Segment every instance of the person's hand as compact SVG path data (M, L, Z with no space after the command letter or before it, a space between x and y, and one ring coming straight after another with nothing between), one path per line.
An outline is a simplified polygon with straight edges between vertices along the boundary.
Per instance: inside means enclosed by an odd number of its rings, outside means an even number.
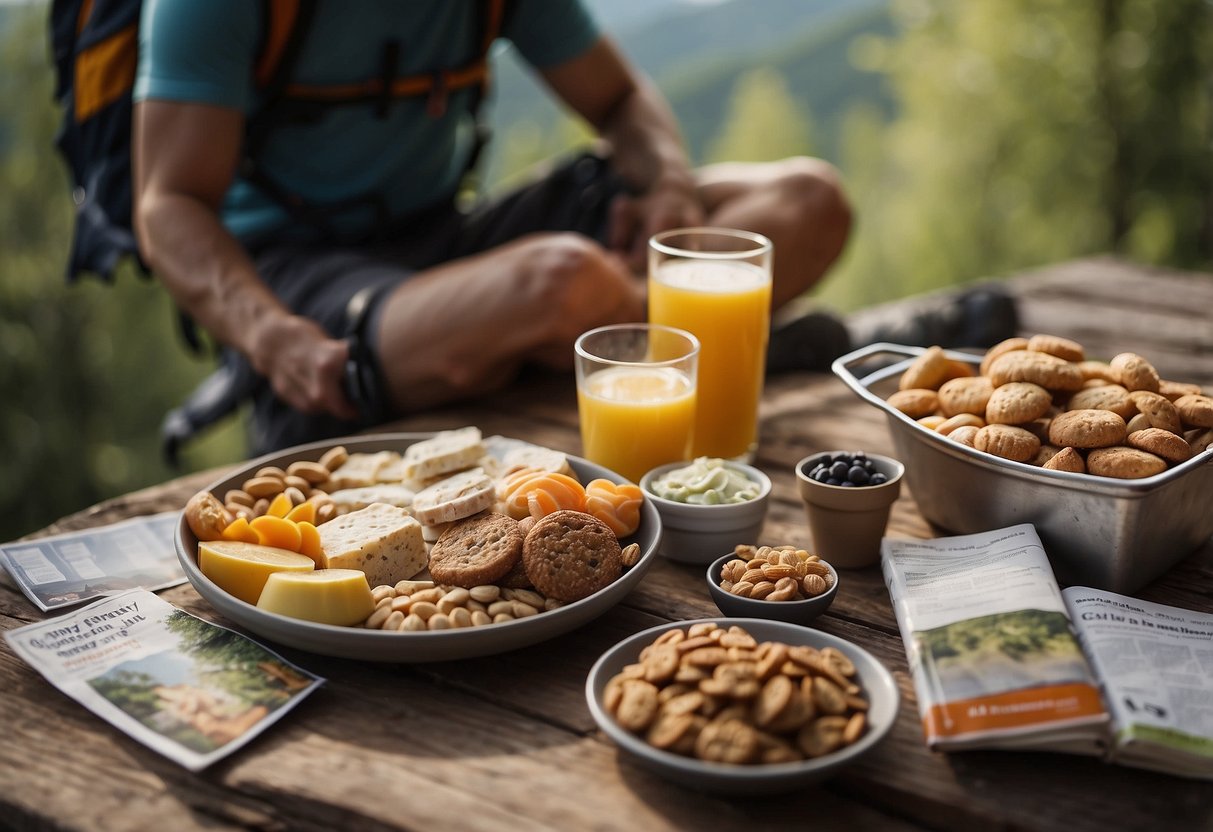
M255 353L250 357L255 369L268 379L276 396L294 409L307 414L327 413L352 422L358 418L358 411L349 400L344 389L344 372L349 353L347 341L330 338L319 325L307 318L294 315L284 315L264 324L258 334Z
M646 268L647 244L652 235L668 229L703 225L704 210L697 197L693 181L688 177L668 177L660 179L643 194L633 195L621 194L612 202L608 239L609 247L623 256L629 268L641 274Z

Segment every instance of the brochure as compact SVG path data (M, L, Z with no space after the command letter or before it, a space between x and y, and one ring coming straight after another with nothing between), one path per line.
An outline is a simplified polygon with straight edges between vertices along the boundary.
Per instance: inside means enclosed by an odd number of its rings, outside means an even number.
M146 590L133 590L98 601L75 612L3 633L13 650L57 688L134 739L194 772L236 751L284 715L325 680L303 670L242 635L185 613Z
M1213 779L1213 703L1207 692L1213 679L1213 616L1146 602L1113 593L1081 587L1060 590L1034 527L1024 524L987 533L922 541L885 539L881 545L884 574L908 656L926 739L931 748L944 751L972 748L1033 749L1100 755L1111 761L1192 777Z
M102 596L138 587L152 591L182 584L186 579L175 555L174 531L180 518L179 510L149 516L137 517L106 526L25 541L0 544L0 562L27 597L44 612L73 605Z

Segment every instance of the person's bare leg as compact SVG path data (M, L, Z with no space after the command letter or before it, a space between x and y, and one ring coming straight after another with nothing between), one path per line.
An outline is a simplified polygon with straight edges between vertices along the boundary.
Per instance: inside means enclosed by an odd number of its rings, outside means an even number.
M571 368L575 338L587 329L611 323L644 320L644 286L620 262L589 239L573 234L534 234L480 254L450 262L418 274L398 286L386 300L379 320L378 353L392 403L398 412L412 411L492 391L509 382L524 361Z
M797 157L769 163L723 163L702 168L696 174L709 225L736 228L762 233L774 242L773 307L777 309L817 283L842 252L851 227L851 211L837 171L823 160Z

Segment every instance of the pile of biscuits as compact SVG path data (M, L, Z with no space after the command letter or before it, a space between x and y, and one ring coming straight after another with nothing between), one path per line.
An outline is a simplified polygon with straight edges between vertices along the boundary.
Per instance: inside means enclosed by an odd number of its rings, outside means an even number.
M992 455L1053 470L1123 479L1151 477L1204 451L1213 443L1213 400L1197 385L1162 379L1148 360L1131 352L1120 353L1107 362L1087 359L1083 346L1069 339L1048 335L1009 338L987 351L976 374L969 363L948 358L941 348L933 346L912 362L899 379L899 389L888 397L888 404L944 437Z
M758 641L741 626L722 628L712 622L702 622L666 631L640 652L638 662L626 666L608 681L602 694L603 707L623 729L642 737L657 749L712 762L735 764L778 764L820 757L858 741L867 730L868 701L856 680L855 665L837 649Z

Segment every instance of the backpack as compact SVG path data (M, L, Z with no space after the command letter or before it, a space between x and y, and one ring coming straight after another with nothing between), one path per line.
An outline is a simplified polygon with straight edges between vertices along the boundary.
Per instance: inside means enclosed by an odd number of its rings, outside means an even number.
M56 77L54 96L64 115L55 143L70 170L76 211L72 242L66 269L68 283L91 272L109 282L120 260L132 255L146 275L132 228L131 150L132 94L138 59L138 30L143 0L53 0L50 16L51 45ZM504 0L481 2L477 56L461 67L437 69L425 75L397 77L392 73L400 44L388 41L383 47L385 73L355 85L307 86L291 83L290 76L311 22L316 0L264 0L262 44L254 72L264 106L250 117L240 174L284 207L294 219L323 228L326 213L378 197L370 195L330 205L308 205L260 172L255 159L267 135L281 123L317 118L326 108L353 105L373 106L382 113L396 98L426 96L429 114L441 116L449 91L472 88L472 113L477 113L489 80L487 53L503 24ZM477 140L468 168L474 165L488 133L477 118Z

